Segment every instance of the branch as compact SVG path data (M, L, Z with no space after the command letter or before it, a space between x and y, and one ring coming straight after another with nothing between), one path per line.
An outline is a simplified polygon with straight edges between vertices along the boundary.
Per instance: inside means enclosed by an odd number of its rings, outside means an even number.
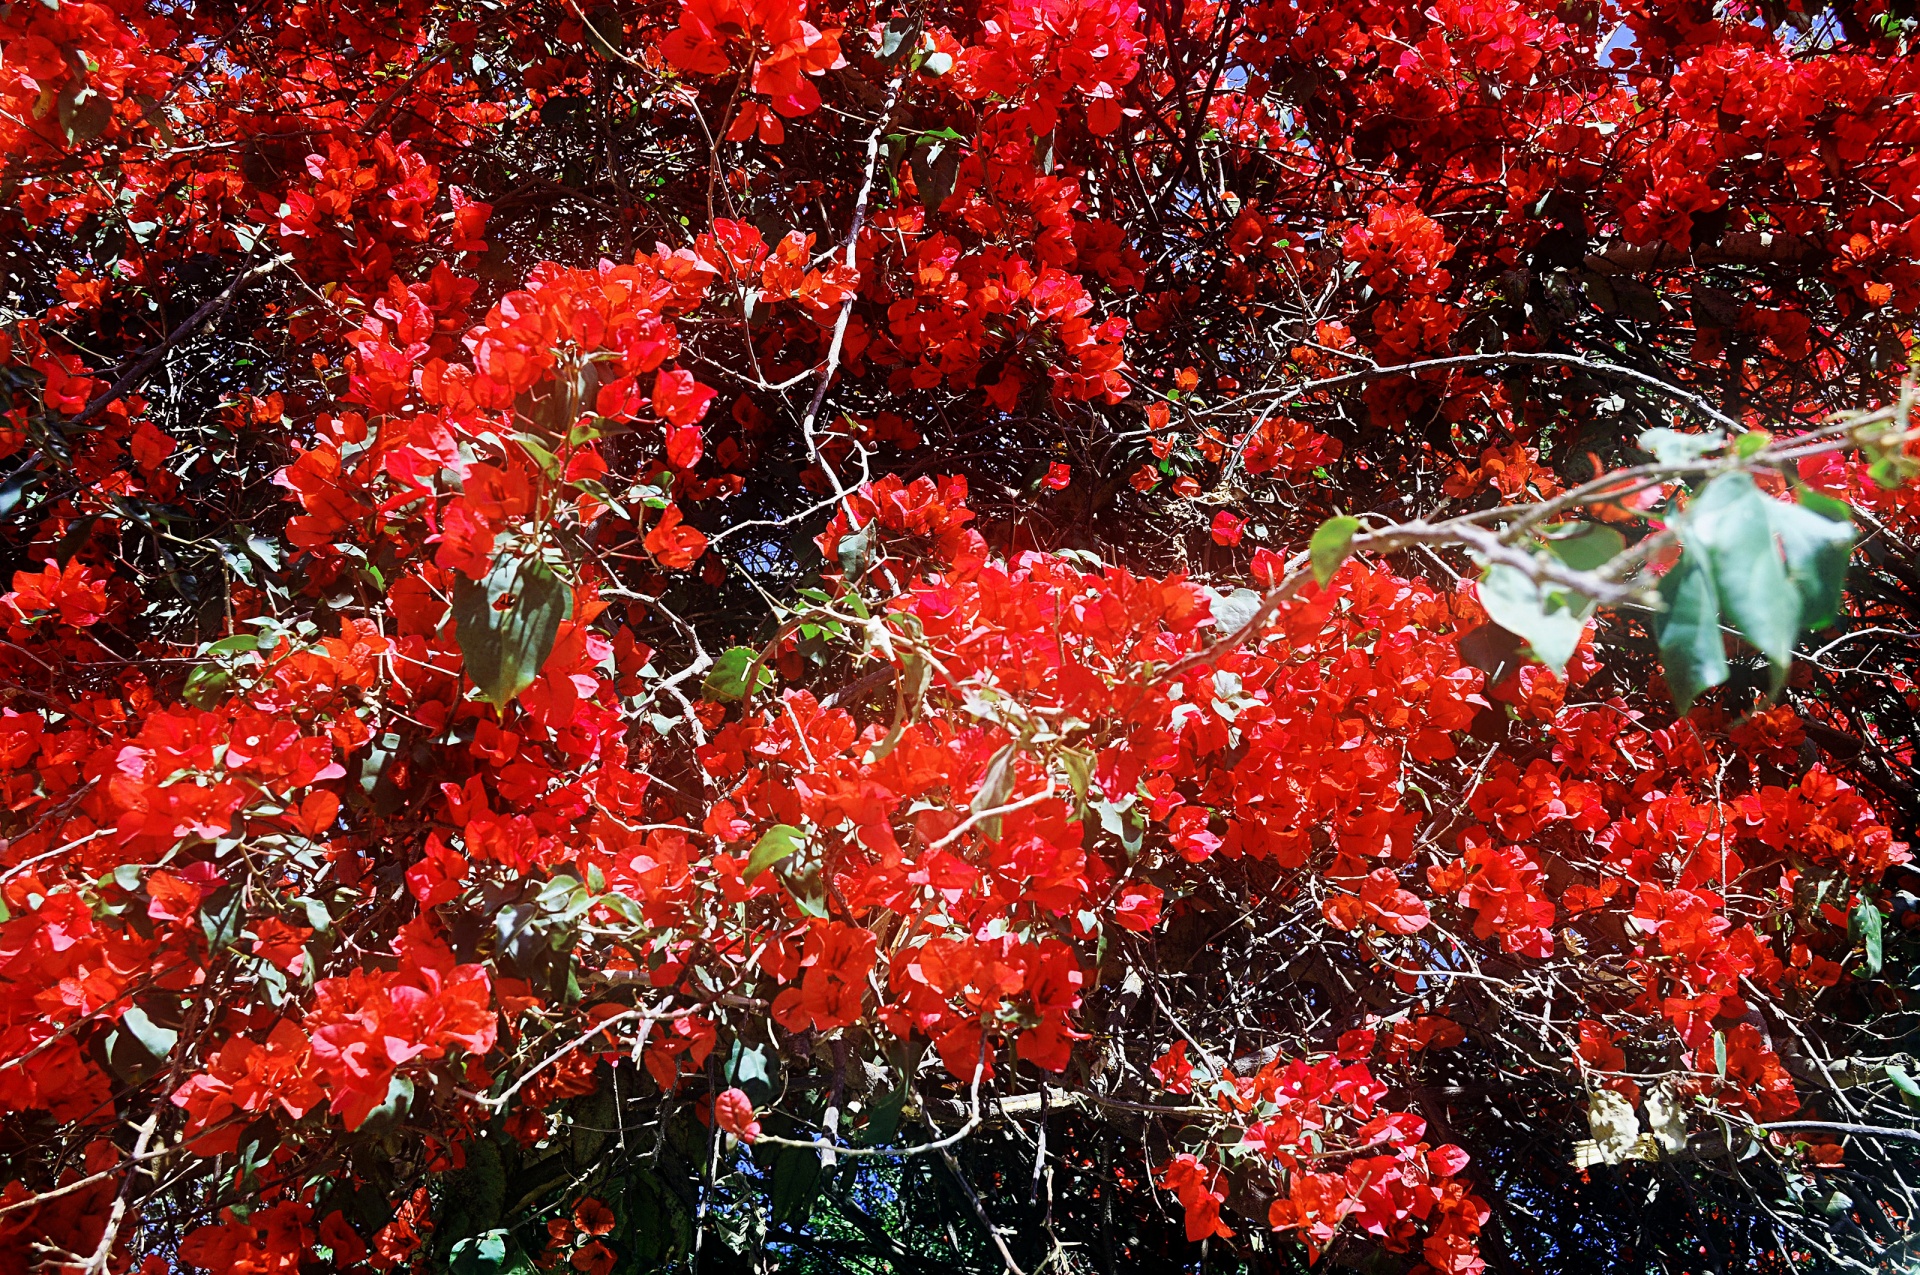
M810 455L821 467L841 500L846 498L847 493L837 473L820 450L817 428L822 406L839 366L845 334L858 293L857 286L842 304L836 320L826 360L802 424L805 441ZM911 68L911 61L903 57L901 67L891 81L879 116L867 140L867 155L862 185L856 197L850 229L844 244L845 264L857 272L858 238L865 225L868 205L877 169L881 144L903 83Z
M1920 1130L1836 1122L1812 1121L1779 1121L1754 1126L1765 1131L1800 1130L1812 1130L1829 1131L1859 1136L1893 1139L1920 1143Z
M141 384L167 352L191 336L208 321L230 306L244 286L292 261L292 254L282 254L242 272L165 337L160 344L141 356L103 392L88 403L82 411L67 423L72 426L82 425Z

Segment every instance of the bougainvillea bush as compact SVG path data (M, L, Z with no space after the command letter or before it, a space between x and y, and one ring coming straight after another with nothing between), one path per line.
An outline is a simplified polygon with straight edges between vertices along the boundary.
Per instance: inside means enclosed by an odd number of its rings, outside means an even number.
M1920 459L1906 399L1920 272L1920 17L1893 0L847 0L9 0L0 6L0 670L0 1273L836 1271L1905 1271L1920 1253L1920 873L1911 866L1920 657Z

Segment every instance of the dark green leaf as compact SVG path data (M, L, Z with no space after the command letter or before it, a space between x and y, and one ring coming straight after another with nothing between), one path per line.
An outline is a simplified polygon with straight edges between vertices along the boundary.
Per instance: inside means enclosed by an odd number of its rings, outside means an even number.
M931 146L916 148L909 159L923 208L930 212L936 212L950 195L954 186L961 157L960 147L949 142L938 141Z
M87 142L99 136L112 120L113 105L96 90L85 86L82 81L76 80L58 98L58 117L71 142Z
M1314 532L1309 545L1310 564L1314 577L1322 586L1326 585L1351 552L1352 541L1360 525L1356 518L1343 515L1328 519Z
M507 1184L499 1137L481 1137L471 1138L465 1145L465 1165L445 1177L444 1204L436 1230L449 1241L486 1238L489 1233L504 1235L496 1230L502 1220ZM461 1271L461 1243L453 1244L453 1270Z
M903 1087L894 1090L875 1102L865 1123L851 1139L858 1146L867 1147L886 1146L895 1138L903 1114L907 1091Z
M803 1224L810 1216L820 1190L821 1167L817 1152L803 1148L789 1147L781 1150L774 1163L772 1174L772 1217L775 1222L786 1224Z
M30 460L0 481L0 518L8 517L20 503L30 485L41 477L38 460Z
M240 894L237 890L225 889L213 896L200 911L199 917L210 952L218 953L237 942L244 927L246 919Z
M1703 691L1726 682L1729 672L1720 626L1720 616L1712 575L1699 554L1688 551L1662 580L1659 591L1664 607L1654 618L1654 628L1662 659L1663 670L1679 712L1685 713Z
M552 650L560 623L571 613L571 589L537 556L501 558L481 582L461 576L455 588L453 606L457 641L465 661L466 671L488 700L503 707L532 683Z

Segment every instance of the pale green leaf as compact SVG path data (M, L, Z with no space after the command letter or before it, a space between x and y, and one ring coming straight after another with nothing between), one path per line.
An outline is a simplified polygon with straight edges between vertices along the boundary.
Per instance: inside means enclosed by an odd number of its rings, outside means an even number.
M1563 671L1574 652L1594 608L1592 600L1565 590L1541 587L1517 568L1502 564L1489 566L1479 586L1479 599L1494 623L1526 640L1535 658L1558 673Z
M1712 480L1687 510L1679 533L1688 552L1702 555L1710 571L1721 614L1774 666L1777 676L1785 672L1800 625L1801 605L1775 541L1768 500L1745 473L1727 473Z
M1625 538L1618 530L1599 523L1575 522L1541 528L1541 539L1547 549L1558 559L1574 570L1591 571L1602 567L1625 549Z
M771 866L798 852L805 843L805 834L801 829L785 824L777 824L762 834L753 847L744 875L749 882Z
M1704 690L1725 683L1729 673L1720 626L1720 613L1711 572L1698 553L1686 552L1662 580L1659 591L1664 607L1653 619L1665 676L1679 712L1684 714Z
M1326 585L1351 552L1353 539L1360 526L1358 519L1343 515L1326 520L1314 533L1309 544L1309 560L1314 577L1322 586Z

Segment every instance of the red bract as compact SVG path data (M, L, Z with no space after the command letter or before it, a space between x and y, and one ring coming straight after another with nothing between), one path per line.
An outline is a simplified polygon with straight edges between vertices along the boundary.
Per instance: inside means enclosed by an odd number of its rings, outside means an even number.
M0 346L0 1070L0 1271L611 1270L899 1264L904 1251L1034 1270L1091 1254L1116 1271L1270 1264L1270 1241L1328 1262L1472 1275L1487 1262L1568 1268L1898 1264L1920 1226L1898 1182L1915 1091L1903 1033L1920 952L1916 550L1920 448L1902 399L1920 308L1920 64L1898 5L1754 13L1651 0L1599 10L1524 0L1143 5L1115 0L825 8L808 0L685 0L662 7L268 0L242 7L50 1L0 11L0 230L11 272Z
M723 1130L749 1143L753 1142L759 1135L760 1125L754 1118L754 1107L744 1092L735 1087L718 1094L714 1100L714 1112L715 1120Z
M844 65L836 30L823 31L806 21L806 0L772 0L744 5L726 0L684 0L677 28L661 41L661 51L670 63L682 71L711 75L751 68L751 91L767 97L774 112L791 119L818 110L822 100L810 77ZM780 141L778 134L765 140Z

